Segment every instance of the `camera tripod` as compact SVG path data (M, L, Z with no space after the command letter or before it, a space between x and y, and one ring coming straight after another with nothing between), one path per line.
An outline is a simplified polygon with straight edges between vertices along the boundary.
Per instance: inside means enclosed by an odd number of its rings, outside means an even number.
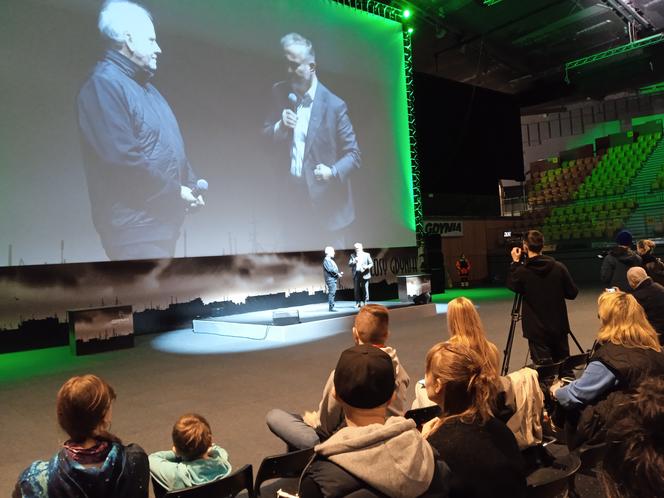
M509 329L508 336L504 352L503 361L501 369L501 375L503 376L507 375L509 367L515 332L517 323L522 319L522 310L523 294L515 293L511 313L511 321ZM583 349L573 333L569 330L569 334L581 353L585 353Z

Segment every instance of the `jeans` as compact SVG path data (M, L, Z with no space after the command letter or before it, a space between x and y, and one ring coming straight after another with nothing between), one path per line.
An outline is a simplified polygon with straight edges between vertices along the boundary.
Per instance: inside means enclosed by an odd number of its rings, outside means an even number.
M528 340L530 351L530 356L535 364L555 363L564 360L570 356L570 352L567 335L566 333L562 338L553 340L549 342L545 343ZM559 376L574 376L572 371L566 372L561 371Z
M328 301L329 309L332 310L335 305L335 296L337 288L337 279L326 279L326 283L328 290Z
M354 275L354 295L356 303L369 301L369 279L364 279L362 275L359 272Z
M310 448L320 443L320 439L315 430L304 422L302 416L297 414L292 414L280 409L271 409L266 416L266 422L271 432L288 444L289 449L301 449Z

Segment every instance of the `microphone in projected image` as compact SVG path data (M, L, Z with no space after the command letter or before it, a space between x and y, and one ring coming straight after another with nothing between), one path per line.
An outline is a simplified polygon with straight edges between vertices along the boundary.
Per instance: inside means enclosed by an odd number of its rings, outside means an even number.
M209 184L207 180L203 179L199 179L198 181L197 179L196 185L192 190L192 194L194 197L198 197L204 193L207 193Z
M290 107L291 110L296 111L298 104L298 98L296 94L292 92L288 94L288 99Z

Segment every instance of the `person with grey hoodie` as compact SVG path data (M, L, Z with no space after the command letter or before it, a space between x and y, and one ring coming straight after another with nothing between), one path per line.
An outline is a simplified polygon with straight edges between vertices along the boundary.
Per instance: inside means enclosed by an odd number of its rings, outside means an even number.
M328 438L345 424L343 412L340 404L333 395L334 370L327 379L317 411L306 412L302 415L290 413L280 409L273 409L266 415L266 422L270 430L287 444L290 449L303 449L312 447ZM356 345L369 344L379 348L391 358L396 380L395 398L388 408L388 415L393 416L402 416L407 409L406 400L410 379L405 369L400 363L395 349L386 345L389 334L389 313L387 307L376 304L368 304L361 309L356 317L352 331L354 341Z
M631 249L633 241L632 235L628 230L623 230L618 233L616 238L617 246L609 251L607 255L603 258L600 274L600 279L606 287L617 287L624 292L630 293L634 290L630 286L626 275L629 268L642 265L642 261L641 257Z
M415 422L401 417L387 417L387 408L395 396L395 375L391 357L379 348L364 343L343 351L334 371L333 381L335 398L343 408L347 426L340 429L325 442L315 446L315 456L302 474L298 495L302 498L331 498L351 496L405 498L447 496L447 484L449 480L449 468L441 461L437 462L432 448L417 430Z

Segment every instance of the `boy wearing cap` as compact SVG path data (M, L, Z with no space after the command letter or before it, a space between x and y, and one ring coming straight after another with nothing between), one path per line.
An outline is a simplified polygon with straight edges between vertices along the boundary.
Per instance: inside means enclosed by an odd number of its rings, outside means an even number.
M629 268L636 266L640 266L642 261L640 256L635 252L631 250L632 242L633 244L632 235L628 230L623 230L618 233L616 238L617 246L609 251L607 255L603 258L600 274L600 279L606 287L618 287L621 291L631 293L633 290L629 284L626 275Z
M299 496L306 498L315 497L341 497L363 490L362 496L388 496L398 498L412 498L420 496L445 496L445 485L442 477L448 468L437 466L432 448L417 430L415 422L401 417L387 417L387 408L395 396L395 376L391 358L378 348L364 344L347 349L341 354L333 375L334 395L343 408L347 426L340 429L325 442L315 446L315 457L302 474Z
M273 433L286 442L289 448L296 449L310 448L328 438L345 424L342 408L333 395L333 386L334 370L329 374L317 412L307 412L303 415L289 413L280 409L272 409L266 416L267 425ZM395 349L386 345L389 334L389 313L387 307L377 304L368 304L361 309L356 317L352 331L355 344L359 345L364 344L379 348L391 358L396 380L395 397L393 401L388 407L388 416L402 416L406 410L406 399L410 378L406 371L400 363Z

